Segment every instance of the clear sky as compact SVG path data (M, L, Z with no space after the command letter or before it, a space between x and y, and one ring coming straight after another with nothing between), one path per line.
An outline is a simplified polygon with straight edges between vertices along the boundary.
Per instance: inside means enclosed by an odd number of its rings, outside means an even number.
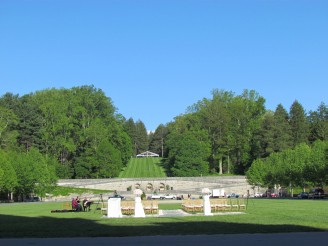
M245 89L254 89L266 99L266 108L274 110L280 102L288 110L296 98L307 111L316 109L322 101L327 104L328 82L328 0L239 0L95 0L0 0L0 95L9 92L21 95L48 88L70 88L74 86L92 85L103 90L107 96L111 98L118 112L127 118L139 119L144 122L148 130L155 130L158 125L170 122L177 116L184 113L187 107L206 97L210 98L212 90L216 88L231 91L238 95Z

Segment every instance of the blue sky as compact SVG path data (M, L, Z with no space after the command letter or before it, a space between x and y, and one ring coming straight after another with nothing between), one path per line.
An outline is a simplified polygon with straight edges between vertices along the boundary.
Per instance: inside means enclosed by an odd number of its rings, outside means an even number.
M177 116L184 113L187 107L206 97L210 97L212 90L216 88L231 91L238 95L245 89L254 89L266 99L266 108L274 110L280 102L288 111L293 101L297 99L307 111L316 109L322 101L327 104L328 78L328 1L278 0L250 0L246 1L222 0L106 0L0 0L0 95L9 92L21 95L52 87L61 88L92 84L101 89L111 98L119 113L128 118L141 119L149 130L155 130L158 125L170 122Z

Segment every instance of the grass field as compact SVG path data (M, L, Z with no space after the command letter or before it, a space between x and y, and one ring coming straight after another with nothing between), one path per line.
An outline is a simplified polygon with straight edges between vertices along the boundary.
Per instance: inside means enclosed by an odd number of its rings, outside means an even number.
M110 219L106 218L101 215L99 210L96 211L75 213L51 213L50 211L56 209L61 209L62 203L28 203L0 204L0 238L19 237L94 237L160 235L180 235L213 234L258 233L299 232L328 231L328 200L291 200L269 199L250 199L248 202L248 208L245 214L237 215L203 216L174 217L170 218L157 217L155 218L132 218ZM176 209L180 208L181 204L163 204L159 203L160 209ZM93 209L97 205L93 205Z
M166 177L166 175L163 168L160 166L161 158L157 158L150 157L146 158L131 158L126 168L120 173L119 177L122 178L138 178L157 177Z

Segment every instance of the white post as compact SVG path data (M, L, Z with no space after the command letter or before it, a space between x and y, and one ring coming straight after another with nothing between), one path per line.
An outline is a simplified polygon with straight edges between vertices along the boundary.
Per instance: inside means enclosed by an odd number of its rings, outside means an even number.
M211 207L209 197L209 195L205 195L203 196L204 204L204 214L205 216L209 216L214 215L211 212Z
M135 216L133 217L145 217L145 214L141 200L141 196L143 193L141 189L137 189L134 191L135 197Z
M141 200L141 197L137 196L135 198L135 216L133 217L145 217L145 214Z
M209 198L210 196L210 190L208 188L204 188L202 189L203 197L203 206L204 214L205 216L209 216L214 215L211 212L211 207Z
M108 199L107 217L110 218L118 218L122 217L121 206L121 198L112 198Z

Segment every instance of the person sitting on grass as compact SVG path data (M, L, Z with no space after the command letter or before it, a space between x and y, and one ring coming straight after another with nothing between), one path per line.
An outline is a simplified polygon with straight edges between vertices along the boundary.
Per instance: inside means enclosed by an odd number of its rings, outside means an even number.
M78 202L77 199L72 198L72 210L78 211L82 211L82 207L81 206Z
M90 201L85 197L82 204L83 206L83 210L85 211L87 211L85 210L90 211L90 207L92 203L92 201Z

